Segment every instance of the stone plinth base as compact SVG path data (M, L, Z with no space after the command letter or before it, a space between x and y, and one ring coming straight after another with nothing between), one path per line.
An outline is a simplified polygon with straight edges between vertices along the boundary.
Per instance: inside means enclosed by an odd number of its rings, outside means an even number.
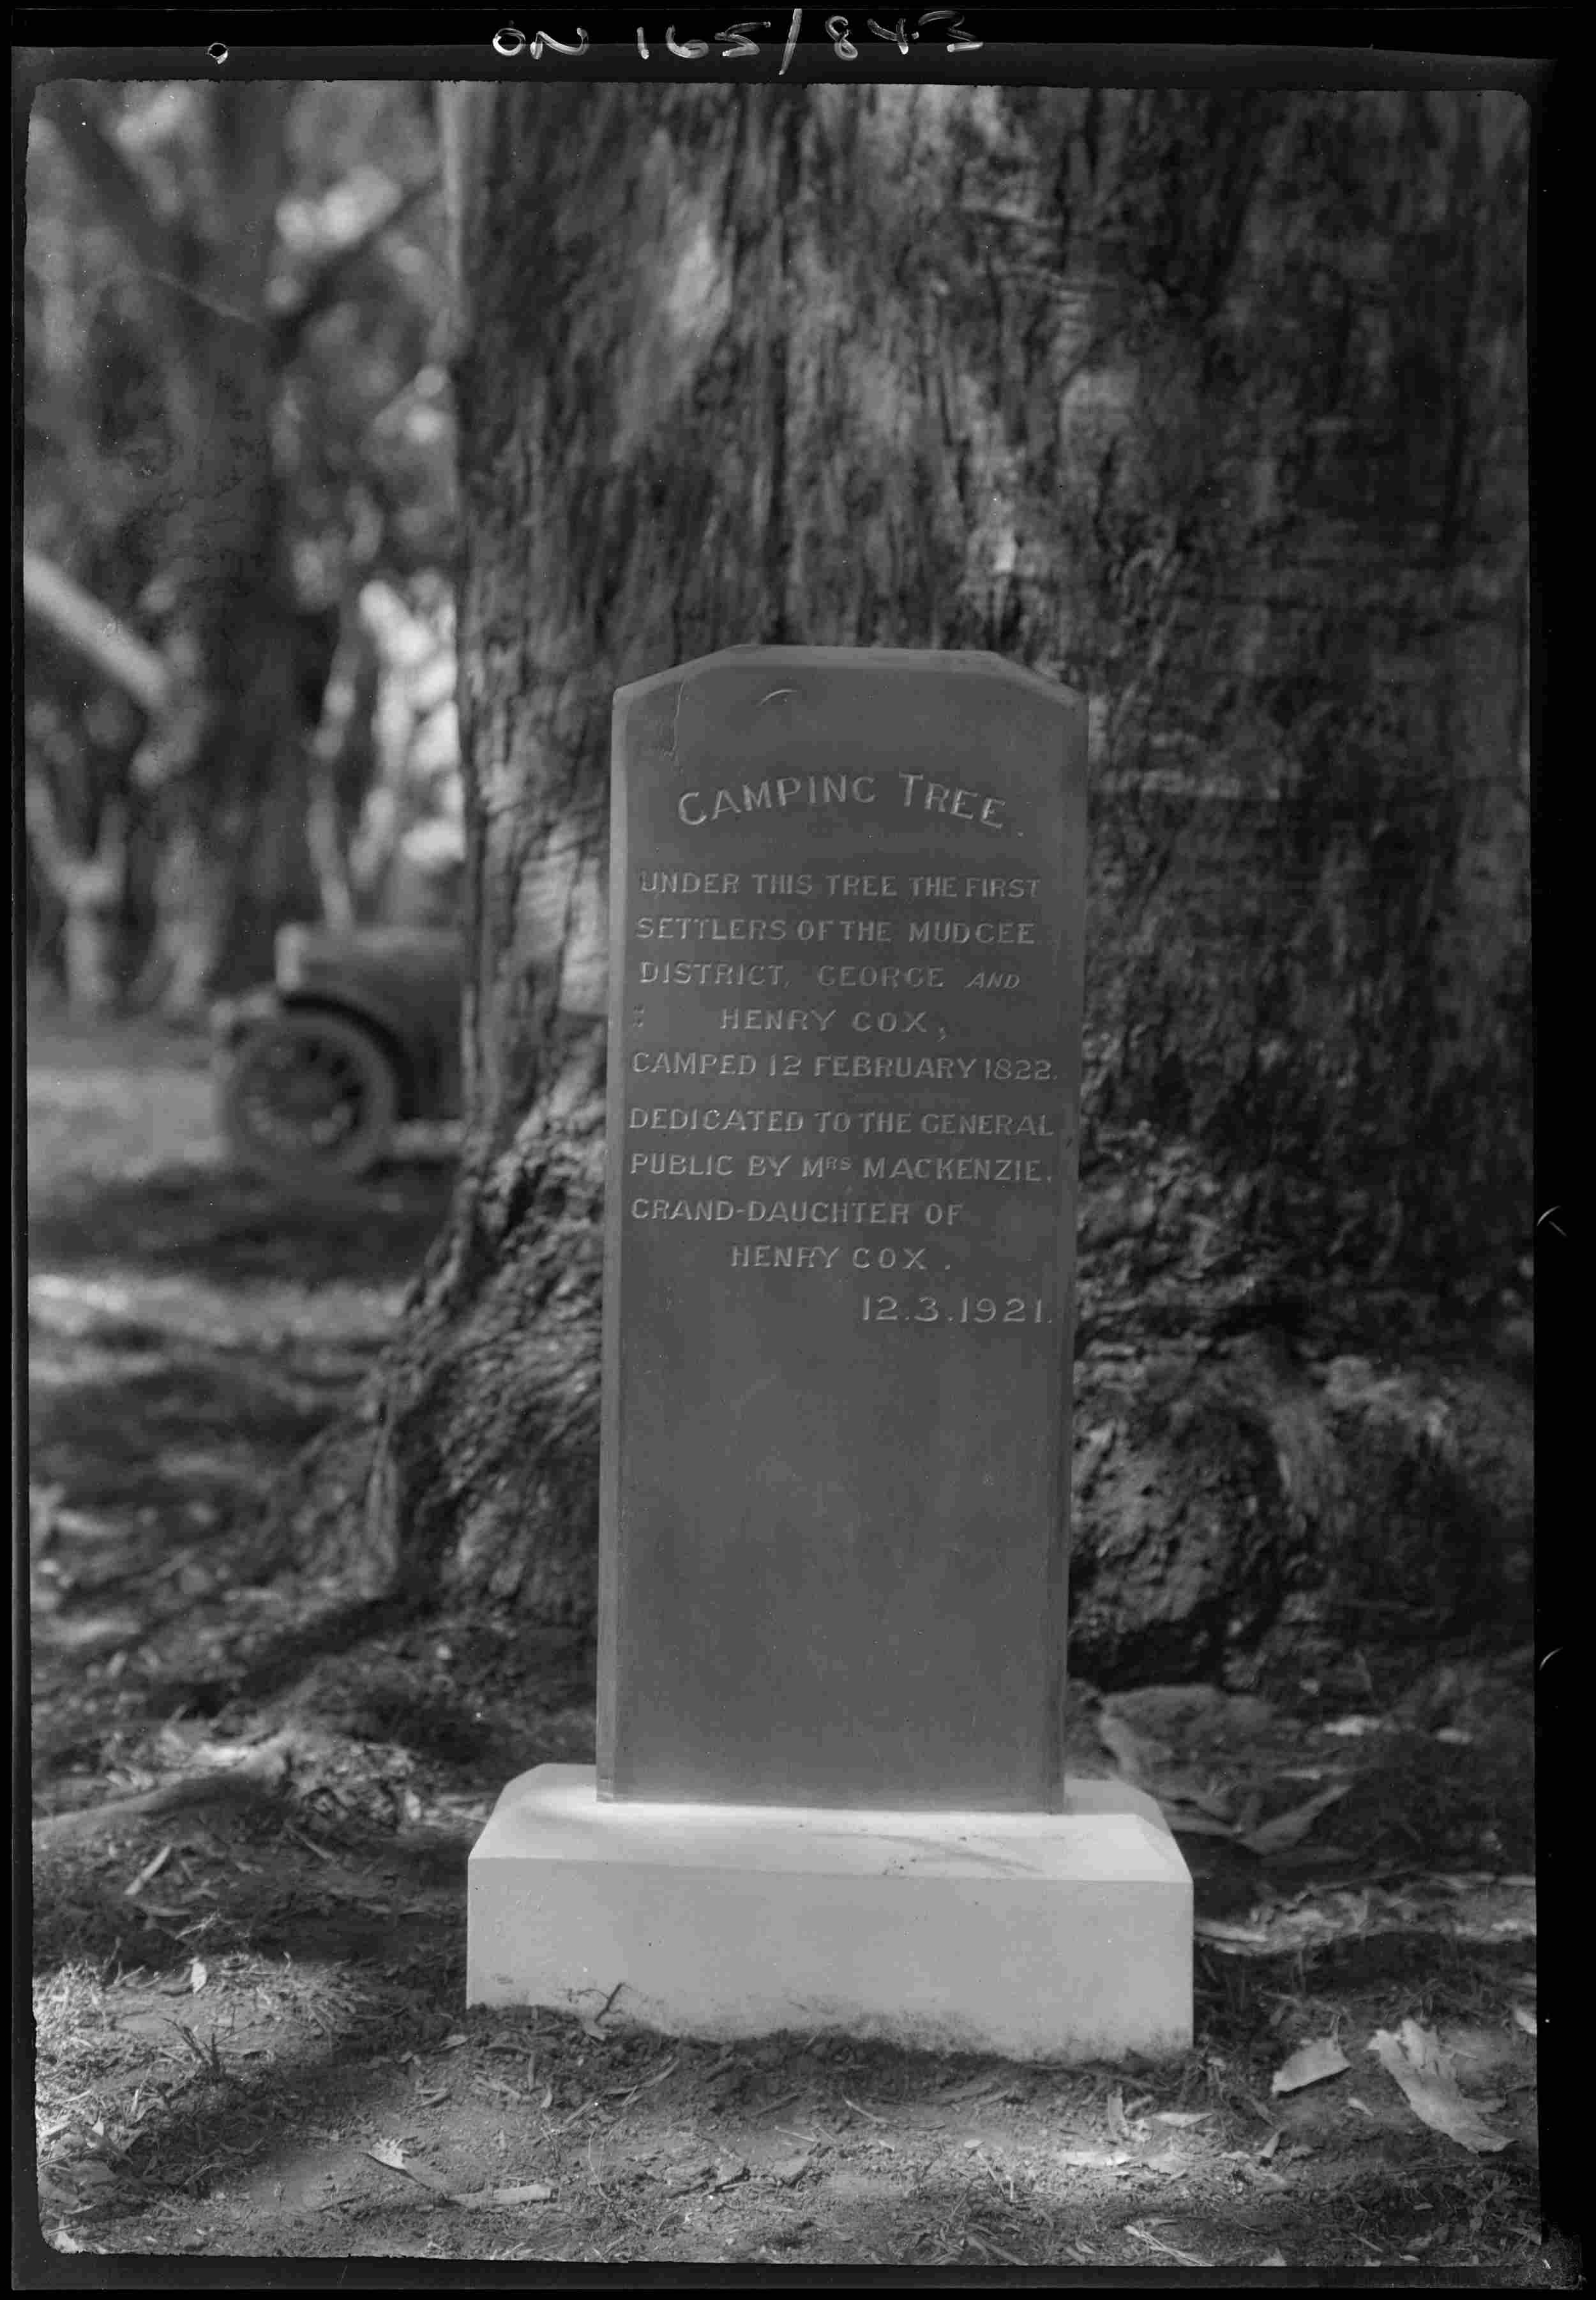
M1152 1799L1115 1782L1071 1780L1064 1815L917 1813L599 1802L589 1767L544 1765L508 1785L470 1860L467 2002L596 2013L670 2034L722 2039L821 2030L925 2046L1060 2062L1178 2053L1193 2041L1193 1897L1190 1873Z

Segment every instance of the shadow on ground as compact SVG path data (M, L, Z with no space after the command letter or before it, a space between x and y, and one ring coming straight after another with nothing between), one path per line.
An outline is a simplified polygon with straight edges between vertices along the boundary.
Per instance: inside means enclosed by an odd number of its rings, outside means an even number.
M448 1163L407 1159L341 1201L290 1199L222 1169L211 1145L203 1048L152 1034L35 1032L29 1100L37 2194L58 2250L275 2257L896 2263L980 2271L1053 2262L1115 2265L1152 2281L1192 2264L1477 2265L1503 2283L1572 2281L1570 2259L1537 2243L1529 1707L1512 1659L1434 1656L1422 1702L1359 1670L1273 1709L1199 1687L1076 1702L1080 1755L1143 1769L1160 1796L1176 1765L1198 1894L1198 2047L1166 2068L1027 2069L794 2037L729 2051L632 2035L604 2019L464 2011L466 1855L505 1779L536 1763L592 1759L593 1654L582 1638L490 1619L411 1618L309 1579L262 1581L251 1542L257 1504L303 1443L354 1396L446 1206ZM1443 2039L1496 2121L1500 2146L1476 2156L1418 2121L1367 2043L1412 2020ZM1289 2054L1326 2035L1342 2039L1347 2068L1284 2098L1270 2088Z
M92 1922L39 1982L42 2192L58 2241L111 2253L891 2263L925 2266L1254 2264L1487 2265L1501 2283L1567 2282L1567 2267L1538 2245L1534 2186L1533 2047L1495 2017L1512 1984L1507 1946L1450 1963L1434 1936L1320 1959L1268 1958L1201 1988L1201 2049L1173 2063L1062 2071L794 2035L728 2050L627 2031L595 2002L586 2018L462 2011L461 1893L465 1845L297 1823L281 1798L169 1837L162 1828L98 1849L105 1868ZM1417 2123L1360 2047L1412 2009L1520 2096L1503 2154L1475 2161ZM1270 2100L1270 2071L1304 2035L1343 2036L1349 2074L1287 2101ZM47 1897L62 1919L88 1906L83 1864L46 1862ZM121 1947L89 1940L127 1909L125 1871L141 1878L142 1932L122 1914ZM46 1941L66 1950L69 1936L46 1917Z
M448 1202L452 1170L446 1162L436 1158L388 1163L356 1188L298 1196L218 1167L191 1166L159 1170L136 1180L82 1185L53 1190L29 1221L29 1256L34 1267L99 1271L122 1264L154 1272L179 1271L217 1284L296 1283L313 1271L315 1284L382 1285L413 1275L436 1232Z

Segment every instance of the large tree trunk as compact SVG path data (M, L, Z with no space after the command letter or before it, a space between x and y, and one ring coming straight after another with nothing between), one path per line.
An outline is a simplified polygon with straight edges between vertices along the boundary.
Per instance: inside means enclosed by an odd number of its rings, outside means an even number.
M471 883L466 1145L453 1210L362 1416L321 1450L299 1503L301 1533L410 1596L485 1594L569 1619L593 1606L603 1042L593 946L603 854L609 699L615 686L736 641L992 647L1087 690L1097 704L1076 1578L1084 1656L1103 1671L1203 1669L1280 1623L1298 1635L1350 1620L1394 1551L1435 1619L1517 1602L1525 1449L1503 1437L1506 1538L1452 1532L1476 1409L1419 1368L1390 1385L1345 1348L1376 1282L1430 1292L1458 1254L1498 1287L1522 1247L1527 1129L1523 1046L1521 127L1508 99L846 88L721 90L498 84L453 92L447 129L461 280L456 377L466 526L461 679Z

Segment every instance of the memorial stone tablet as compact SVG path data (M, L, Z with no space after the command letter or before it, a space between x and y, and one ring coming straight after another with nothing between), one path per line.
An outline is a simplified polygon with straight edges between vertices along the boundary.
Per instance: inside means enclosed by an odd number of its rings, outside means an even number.
M1085 708L1079 696L990 654L825 648L738 647L621 689L614 704L598 1788L606 1798L909 1810L1056 1812L1060 1807L1085 816Z

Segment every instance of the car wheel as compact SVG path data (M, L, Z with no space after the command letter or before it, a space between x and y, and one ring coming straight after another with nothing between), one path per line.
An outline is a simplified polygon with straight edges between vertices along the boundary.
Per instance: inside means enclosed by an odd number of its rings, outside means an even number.
M250 1031L222 1060L218 1091L218 1115L223 1138L236 1161L270 1179L302 1185L352 1180L369 1170L391 1143L397 1108L397 1083L388 1053L367 1030L337 1015L290 1010Z

